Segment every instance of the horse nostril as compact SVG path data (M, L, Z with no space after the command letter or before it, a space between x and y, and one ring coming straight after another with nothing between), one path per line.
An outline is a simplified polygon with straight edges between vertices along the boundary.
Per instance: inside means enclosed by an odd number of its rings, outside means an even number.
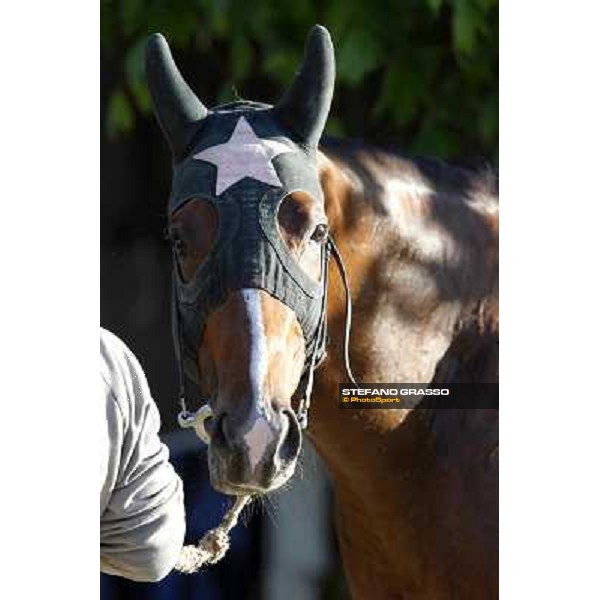
M284 409L281 413L281 419L287 419L288 423L287 431L285 437L278 447L277 456L284 463L288 463L296 459L300 449L301 441L301 433L299 425L293 412L288 409Z
M227 445L228 440L225 431L225 425L224 421L227 414L221 414L211 419L211 429L210 433L211 437L211 444L217 445L222 447Z

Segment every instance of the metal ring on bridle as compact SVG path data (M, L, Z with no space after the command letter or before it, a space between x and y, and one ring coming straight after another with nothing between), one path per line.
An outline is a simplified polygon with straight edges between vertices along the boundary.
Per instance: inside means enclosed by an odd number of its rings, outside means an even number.
M209 404L205 404L194 412L192 412L185 410L180 411L178 415L178 423L181 428L193 428L198 436L205 444L209 445L211 440L210 436L206 430L205 425L206 420L213 417L213 412Z

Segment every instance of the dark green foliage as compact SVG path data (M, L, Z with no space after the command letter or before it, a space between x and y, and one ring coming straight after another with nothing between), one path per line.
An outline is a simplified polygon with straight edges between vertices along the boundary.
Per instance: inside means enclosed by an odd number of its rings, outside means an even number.
M161 30L169 40L185 76L207 106L241 97L275 103L300 63L306 35L312 25L319 22L330 29L337 52L337 80L335 97L327 132L395 146L416 153L449 157L478 156L497 162L498 136L498 0L295 0L289 3L258 0L102 0L101 33L104 99L103 130L109 139L132 130L139 118L149 118L150 108L143 72L143 51L147 34Z

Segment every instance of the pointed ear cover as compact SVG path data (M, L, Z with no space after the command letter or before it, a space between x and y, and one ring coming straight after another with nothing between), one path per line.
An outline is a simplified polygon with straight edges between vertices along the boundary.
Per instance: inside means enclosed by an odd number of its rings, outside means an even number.
M289 88L274 108L274 112L278 119L298 137L301 142L307 146L316 147L322 134L327 118L332 100L335 76L335 61L334 50L328 30L320 25L315 25L308 36L303 63Z
M182 157L199 123L209 112L185 82L173 60L168 44L162 34L153 34L148 40L146 50L146 75L155 114L170 146L174 159L178 160Z

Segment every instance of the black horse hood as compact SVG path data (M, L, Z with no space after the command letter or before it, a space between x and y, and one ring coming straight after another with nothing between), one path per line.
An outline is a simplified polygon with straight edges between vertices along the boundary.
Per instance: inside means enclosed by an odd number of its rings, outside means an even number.
M147 53L147 75L157 117L172 149L174 164L169 210L171 215L192 198L201 198L213 204L218 214L218 234L209 255L190 281L184 282L174 268L175 313L174 318L176 346L181 345L186 372L197 380L195 356L209 314L225 302L231 291L248 288L261 288L290 307L295 313L304 333L307 359L305 373L315 362L315 356L322 354L325 340L323 336L325 284L309 277L299 266L280 236L277 224L279 205L293 191L305 191L318 201L323 202L317 167L317 147L329 110L333 88L334 68L333 50L328 32L317 25L309 36L303 65L290 88L274 107L240 102L208 110L196 97L179 74L163 37L157 34L150 39ZM327 251L324 243L322 251L322 266L326 269Z

